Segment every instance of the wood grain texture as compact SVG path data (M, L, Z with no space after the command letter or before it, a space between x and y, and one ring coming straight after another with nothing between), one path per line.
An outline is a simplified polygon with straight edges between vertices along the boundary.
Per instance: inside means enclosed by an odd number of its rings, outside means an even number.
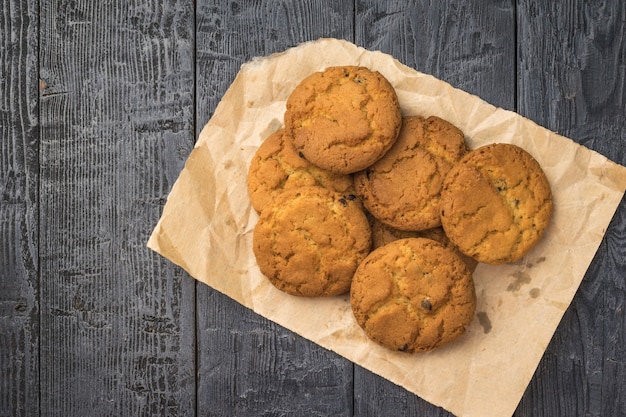
M198 291L205 297L197 311L206 317L199 320L199 360L198 415L207 416L352 416L352 366L350 362L253 313L245 307L214 291Z
M198 416L352 416L352 363L304 339L245 308L204 285L199 285L197 294L198 336ZM262 56L281 51L304 41L325 37L351 38L353 7L351 2L323 1L235 1L228 3L216 1L198 1L197 18L197 125L200 130L209 119L222 96L235 77L241 65L256 56Z
M126 1L102 2L58 0L40 3L41 57L40 67L41 85L41 272L41 407L43 416L119 416L188 415L195 408L194 335L194 280L146 248L147 237L158 219L168 193L193 145L193 43L193 1Z
M545 126L565 135L621 164L626 163L626 6L620 1L594 2L573 0L564 2L519 1L519 112ZM517 416L595 416L614 417L626 415L626 358L625 340L626 336L626 243L626 199L623 199L608 229L600 247L570 307L565 314L519 407Z
M244 62L320 37L338 37L391 54L409 66L430 73L493 104L513 110L626 166L626 6L621 0L544 2L525 0L464 1L344 0L249 0L105 0L0 0L0 416L315 416L394 416L451 417L446 411L263 318L197 281L144 246L195 140ZM573 302L565 314L514 416L519 417L589 416L618 417L626 415L626 231L626 203L623 199Z
M241 65L255 57L268 55L295 46L299 43L324 37L333 37L351 40L353 35L353 13L354 7L351 1L334 2L329 0L312 1L266 0L224 2L217 0L200 0L197 5L197 56L196 60L197 76L197 125L199 130L208 122L221 98L234 79Z
M378 49L390 54L416 70L431 74L467 92L478 95L491 104L512 110L515 106L515 0L485 1L450 1L444 2L391 0L387 1L362 1L356 3L356 42L369 49Z
M37 21L36 1L9 0L0 2L0 275L0 417L15 417L39 415L39 387L38 368L39 358L38 257L38 105L36 98L38 89L37 70Z
M356 42L369 49L378 49L391 54L402 62L420 71L431 74L460 88L479 96L495 105L511 109L515 107L515 10L513 1L487 2L476 0L467 2L442 2L434 3L426 1L408 2L393 1L389 2L362 1L357 3L356 16ZM355 416L452 416L447 412L431 404L360 367L355 367Z

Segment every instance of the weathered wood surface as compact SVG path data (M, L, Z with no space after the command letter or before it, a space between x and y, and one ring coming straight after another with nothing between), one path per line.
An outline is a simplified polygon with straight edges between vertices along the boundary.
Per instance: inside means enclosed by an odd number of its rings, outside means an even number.
M38 136L37 23L36 2L28 0L20 1L0 1L0 350L0 416L12 416L19 417L39 414L39 384L38 375L39 353L39 315L38 294L39 284L38 211Z
M176 415L187 413L195 408L195 283L184 273L146 249L146 241L170 189L192 147L194 134L194 10L192 2L152 0L108 2L54 0L40 3L39 101L40 111L39 209L40 215L40 414L48 416Z
M205 286L200 286L197 293L198 321L198 414L224 417L255 415L331 416L352 416L352 363L295 335L291 332L255 314ZM282 51L304 40L322 37L350 38L352 34L352 21L353 5L348 2L322 0L314 2L233 2L229 4L219 1L205 2L197 9L197 121L198 127L204 126L219 100L234 78L241 64L255 57Z
M30 416L39 414L39 307L38 303L39 281L38 215L37 206L39 182L38 169L37 36L37 2L28 0L18 1L0 1L0 111L0 384L0 416Z
M579 1L557 2L536 2L528 0L520 2L518 12L518 112L523 115L594 150L621 164L626 166L626 5L622 2L587 2ZM546 416L564 415L581 416L626 416L626 260L626 198L622 200L603 241L570 307L566 312L552 340L518 409L519 415ZM545 399L552 396L554 401Z
M407 65L439 77L498 106L513 110L626 165L626 7L620 0L551 2L517 1L256 1L124 0L100 2L81 0L3 0L0 15L0 400L0 416L150 416L154 415L219 416L287 415L350 416L450 416L445 411L334 354L291 333L194 280L178 268L147 250L144 244L195 141L243 62L321 37L341 37L365 47L390 53ZM514 416L626 416L626 318L626 204L623 200L571 307L567 311Z

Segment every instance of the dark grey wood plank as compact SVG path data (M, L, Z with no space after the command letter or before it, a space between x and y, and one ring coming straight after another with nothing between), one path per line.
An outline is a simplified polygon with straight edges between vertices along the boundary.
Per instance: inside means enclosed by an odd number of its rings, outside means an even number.
M391 1L366 0L357 2L356 15L356 43L369 49L378 49L390 54L412 68L435 76L467 92L478 95L491 104L511 110L515 108L515 0L491 1L453 1L439 2L395 0Z
M569 2L519 1L519 112L541 124L597 151L622 165L626 163L626 7L622 1L591 2L574 0ZM626 200L623 199L599 249L570 307L563 318L518 409L517 416L552 416L556 415L617 417L626 415L626 388L622 382L626 380L626 314L625 310L626 290L623 279L626 275Z
M195 407L195 281L145 247L148 236L157 221L167 195L194 143L194 58L194 3L188 0L99 2L55 0L41 3L40 69L41 175L41 414L47 416L115 416L193 415Z
M352 416L352 363L318 346L269 321L201 284L198 288L198 415L225 416ZM197 26L197 133L209 119L222 96L235 77L240 65L256 56L263 56L286 49L301 42L322 37L352 38L352 2L338 2L324 0L315 2L301 1L270 1L236 2L198 1Z
M353 13L354 7L351 1L334 2L329 0L307 1L291 1L287 0L271 1L266 0L221 2L217 0L200 0L197 5L197 91L198 95L197 114L198 132L208 121L222 96L234 79L241 65L253 58L279 52L303 42L324 37L331 37L352 40L353 34Z
M198 415L227 416L352 416L352 364L345 359L316 345L252 312L245 307L213 290L199 290L198 295L206 298L198 302L198 314L204 315L199 321L198 336L199 358Z
M39 352L38 257L38 113L37 99L38 91L37 66L37 2L29 0L9 0L0 2L0 273L0 416L14 417L39 415Z
M513 1L488 2L474 0L470 1L450 1L433 3L426 1L409 2L401 1L365 1L357 3L356 18L356 42L369 49L379 49L394 56L402 62L420 71L431 74L457 87L481 97L492 104L509 109L515 109L515 10ZM448 412L429 403L358 366L355 370L355 416L452 416Z

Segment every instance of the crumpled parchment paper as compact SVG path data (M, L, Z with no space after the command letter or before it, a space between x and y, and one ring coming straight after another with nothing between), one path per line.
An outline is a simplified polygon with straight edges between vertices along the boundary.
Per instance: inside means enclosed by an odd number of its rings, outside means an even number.
M422 398L461 417L512 416L558 324L578 288L626 188L626 168L515 113L495 107L432 76L415 71L386 54L369 51L342 40L322 39L244 64L205 128L171 191L161 217L148 242L149 247L186 270L191 276L238 301L261 315L411 391ZM553 189L554 215L543 239L526 257L514 264L498 266L479 265L474 274L478 300L476 317L465 336L451 344L427 353L409 354L387 350L368 340L353 318L347 296L309 300L287 295L275 289L257 268L252 250L252 233L257 217L247 195L246 178L249 162L262 140L282 126L286 99L295 86L310 73L335 65L362 65L381 72L396 89L404 115L440 116L463 130L471 149L493 142L515 143L531 153L543 167Z

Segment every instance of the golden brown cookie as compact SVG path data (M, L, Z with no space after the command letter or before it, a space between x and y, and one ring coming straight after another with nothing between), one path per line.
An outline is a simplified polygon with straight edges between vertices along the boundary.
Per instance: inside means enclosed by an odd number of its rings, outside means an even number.
M411 353L431 350L446 344L460 337L473 319L476 306L476 297L473 279L466 265L454 251L433 240L424 238L407 238L394 241L371 252L358 268L354 276L350 293L350 300L354 316L369 338L387 348Z
M473 273L477 266L478 262L474 259L464 254L450 241L442 227L438 227L419 231L404 231L395 229L381 222L374 218L370 218L370 223L372 234L372 245L373 249L380 247L399 239L408 238L415 238L420 237L434 240L455 251L463 260L466 264L469 270Z
M305 186L321 186L346 195L353 194L352 176L348 175L331 173L314 165L298 155L285 130L281 129L265 139L255 154L250 164L247 179L247 186L253 208L258 212L273 202L277 195L287 189Z
M257 263L262 273L279 289L293 295L304 296L329 296L343 294L349 290L353 274L359 264L369 252L371 247L371 233L367 219L359 204L350 198L321 187L303 187L285 191L280 194L274 203L262 211L253 233L253 248Z
M553 206L550 184L538 162L525 150L513 144L491 144L476 149L467 154L447 175L442 193L441 215L443 228L450 239L462 252L484 263L497 264L513 262L523 257L541 238L550 220Z
M384 157L371 166L354 175L355 191L362 200L365 207L372 215L384 223L398 230L423 230L440 226L440 195L443 179L452 166L468 151L463 133L457 128L443 119L432 116L426 119L418 116L404 117L401 132L395 144Z
M370 216L370 223L372 235L372 248L375 249L399 239L421 237L419 231L405 231L396 229L383 223L379 220L372 216Z
M284 118L286 127L291 133L295 147L307 159L319 167L338 173L349 174L363 169L382 157L393 144L397 138L401 124L401 111L395 90L383 75L364 67L352 66L341 66L314 73L302 81L293 91L288 98Z

